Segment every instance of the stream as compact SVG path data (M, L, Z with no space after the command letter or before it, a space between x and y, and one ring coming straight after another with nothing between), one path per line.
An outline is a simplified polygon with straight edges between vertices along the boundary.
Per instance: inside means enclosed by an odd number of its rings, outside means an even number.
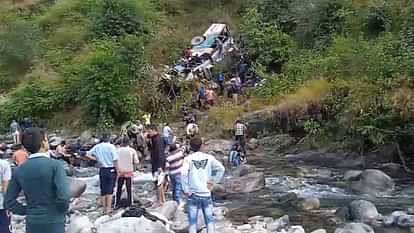
M275 155L264 150L252 164L265 170L266 182L265 189L259 192L236 196L226 203L230 210L229 218L236 224L245 224L249 218L257 215L276 218L286 214L290 216L291 224L304 226L307 232L323 228L330 232L334 231L338 223L335 217L336 210L340 207L347 206L352 200L361 199L369 200L375 204L381 214L388 214L396 210L405 210L409 207L412 207L414 202L414 182L408 178L395 180L397 185L396 191L393 195L376 198L362 195L357 195L348 190L345 183L341 182L343 174L348 170L335 169L323 167L310 166L299 162L295 163L290 162L281 154ZM310 211L304 211L292 204L280 204L280 198L286 196L287 193L294 193L300 198L308 198L315 197L320 199L321 205L321 209Z

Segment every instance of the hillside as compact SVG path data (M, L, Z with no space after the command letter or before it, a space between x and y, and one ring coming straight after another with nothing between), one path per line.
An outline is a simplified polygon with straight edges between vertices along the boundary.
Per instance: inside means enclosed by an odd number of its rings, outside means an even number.
M55 3L51 1L10 1L1 6L1 14L0 47L2 55L0 59L0 92L8 97L2 101L0 121L4 128L12 118L21 119L26 116L31 116L41 125L58 127L67 125L83 128L91 126L105 127L120 124L125 120L139 116L141 112L167 112L170 107L163 96L159 95L158 83L153 81L159 76L157 69L163 65L172 63L181 56L182 49L186 47L193 36L201 33L213 22L227 22L234 25L237 17L237 8L233 2L210 1L205 4L190 0L180 1L124 0L120 1L104 0L100 1L62 0ZM165 105L165 109L158 108Z

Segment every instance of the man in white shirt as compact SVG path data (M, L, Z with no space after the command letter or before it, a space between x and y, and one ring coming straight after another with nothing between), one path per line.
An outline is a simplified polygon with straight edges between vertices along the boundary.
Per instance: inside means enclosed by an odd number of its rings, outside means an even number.
M214 184L220 182L224 174L225 169L223 165L211 155L201 152L203 142L200 137L195 137L191 139L190 144L191 150L194 152L184 159L183 165L181 169L182 189L188 198L187 202L188 206L189 233L197 233L198 212L201 209L203 213L207 228L207 233L214 233L213 202L211 196L211 189L213 188Z
M118 178L117 187L116 204L117 208L121 207L120 202L122 194L122 190L125 182L127 193L127 202L125 207L131 206L133 201L132 192L132 179L134 171L136 166L139 162L137 151L130 146L130 142L127 137L123 137L121 141L121 147L117 148L118 158Z

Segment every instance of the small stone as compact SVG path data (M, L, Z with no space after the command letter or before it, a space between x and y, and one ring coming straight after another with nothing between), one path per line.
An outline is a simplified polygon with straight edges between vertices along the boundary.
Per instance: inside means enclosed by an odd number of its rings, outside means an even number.
M249 224L243 224L245 225L238 226L237 229L238 230L242 231L251 230L252 228L253 227Z

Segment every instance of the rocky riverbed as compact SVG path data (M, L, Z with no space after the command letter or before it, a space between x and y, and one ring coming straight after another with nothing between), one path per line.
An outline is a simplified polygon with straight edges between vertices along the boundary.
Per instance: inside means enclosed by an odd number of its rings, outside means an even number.
M325 232L346 233L382 232L387 233L405 233L414 232L414 211L411 207L413 202L413 184L409 182L408 176L389 168L394 166L378 167L367 166L361 158L352 154L331 153L316 151L303 151L295 147L296 140L287 135L275 135L253 140L249 141L249 164L236 169L229 169L227 163L227 155L232 142L227 140L217 139L207 141L205 150L215 156L227 166L226 176L221 183L213 188L216 201L215 213L217 233L242 233L246 232L267 233L297 233L308 232L321 233ZM122 218L123 210L119 210L111 217L103 215L98 203L99 182L96 168L71 168L72 180L86 185L86 189L80 197L73 200L67 229L69 233L86 233L91 232L106 233L187 232L188 225L184 208L177 208L174 202L168 202L162 209L151 209L155 195L152 189L151 175L145 167L134 175L134 202L148 208L146 210L166 222L166 225L160 221L154 222L144 217ZM24 217L13 216L14 233L24 232ZM202 220L200 220L200 229L204 232Z

